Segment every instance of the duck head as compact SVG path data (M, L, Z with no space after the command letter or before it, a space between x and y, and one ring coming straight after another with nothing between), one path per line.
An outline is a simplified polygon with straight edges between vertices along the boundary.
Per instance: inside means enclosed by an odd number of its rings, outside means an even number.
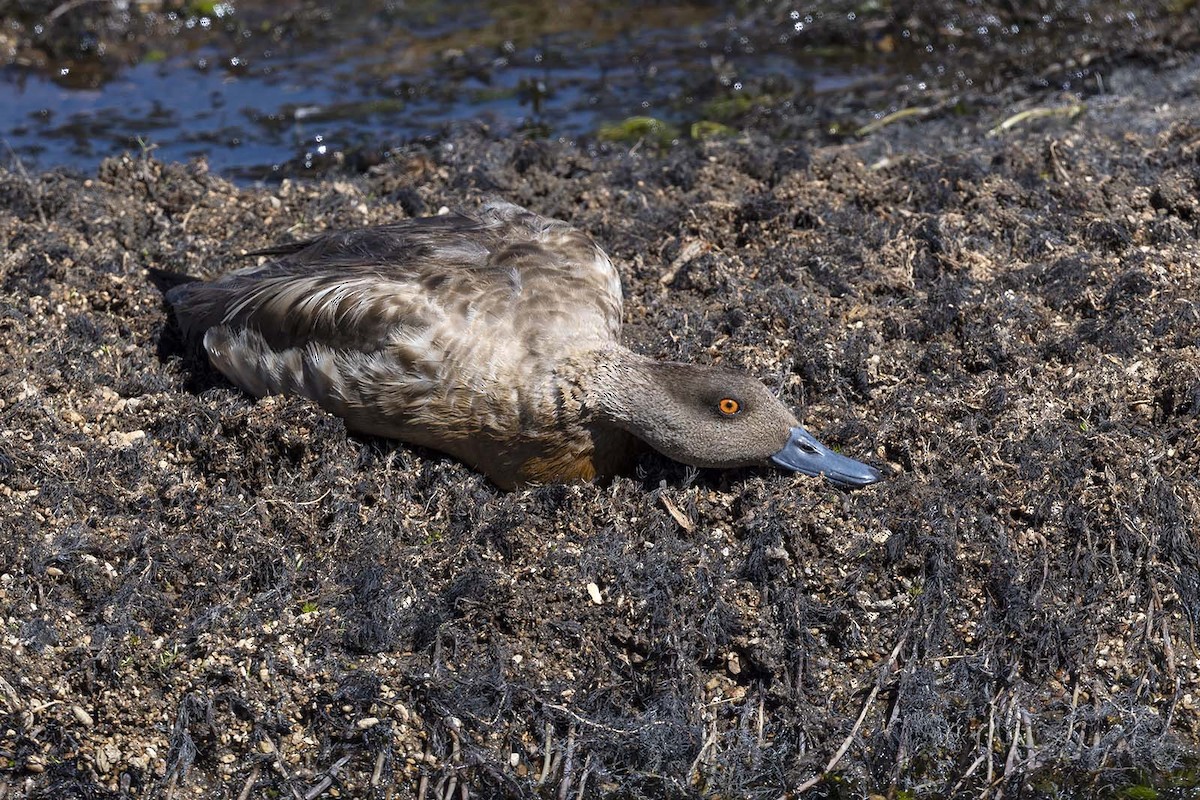
M835 452L819 443L762 383L741 372L726 368L639 359L616 366L599 395L603 415L671 459L702 468L728 468L772 464L810 476L821 476L839 486L854 488L870 485L883 477L876 469Z

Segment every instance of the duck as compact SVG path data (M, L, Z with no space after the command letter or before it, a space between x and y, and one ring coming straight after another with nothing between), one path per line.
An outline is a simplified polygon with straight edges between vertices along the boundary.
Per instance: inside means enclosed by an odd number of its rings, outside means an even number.
M728 367L654 360L620 344L623 297L618 269L590 236L567 223L504 201L491 201L474 213L456 212L325 234L252 252L261 262L210 281L192 280L165 293L185 340L199 344L211 365L234 384L254 396L299 395L344 419L349 430L442 451L479 471L504 490L540 484L605 480L629 470L646 446L687 466L722 469L771 465L856 489L881 480L879 470L823 446L761 381Z

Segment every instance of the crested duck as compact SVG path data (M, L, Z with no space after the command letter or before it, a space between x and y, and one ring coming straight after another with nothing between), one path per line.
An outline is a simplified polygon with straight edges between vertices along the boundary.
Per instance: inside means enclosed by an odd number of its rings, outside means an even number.
M771 463L851 488L878 482L878 470L823 447L761 382L733 369L658 361L638 355L619 344L623 297L618 274L608 256L582 231L506 202L492 202L475 214L451 214L337 232L256 252L271 259L212 281L178 285L166 294L187 339L200 338L209 361L231 381L255 396L295 393L344 418L350 429L441 450L471 465L506 490L533 483L594 480L622 471L643 443L673 459L696 467L727 468Z

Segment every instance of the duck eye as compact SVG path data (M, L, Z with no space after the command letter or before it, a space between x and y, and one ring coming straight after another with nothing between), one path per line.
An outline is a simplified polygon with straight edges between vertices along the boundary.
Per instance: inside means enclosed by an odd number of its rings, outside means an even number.
M732 416L738 413L741 407L739 402L732 398L723 398L718 403L718 408L723 415Z

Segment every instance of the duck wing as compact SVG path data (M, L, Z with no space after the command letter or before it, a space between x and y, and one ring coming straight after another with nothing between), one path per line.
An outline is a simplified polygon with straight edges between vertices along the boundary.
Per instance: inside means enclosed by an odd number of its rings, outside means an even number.
M315 342L336 349L372 352L385 346L398 329L421 330L443 323L469 327L512 320L521 335L540 331L546 336L618 338L622 300L618 274L605 254L585 234L560 221L547 219L510 203L490 203L478 215L450 214L322 235L312 239L276 246L252 254L276 257L262 265L234 271L213 282L184 284L166 293L187 338L194 338L217 326L257 331L273 349L289 349Z
M606 255L586 235L563 222L547 219L507 202L486 205L478 216L457 214L334 233L263 251L274 260L225 275L218 280L178 286L166 293L187 338L201 338L210 362L233 382L254 395L295 394L313 399L357 430L445 449L470 459L465 445L456 450L447 443L469 430L519 430L523 395L531 381L544 380L556 360L579 350L616 343L620 330L621 294L618 274Z

